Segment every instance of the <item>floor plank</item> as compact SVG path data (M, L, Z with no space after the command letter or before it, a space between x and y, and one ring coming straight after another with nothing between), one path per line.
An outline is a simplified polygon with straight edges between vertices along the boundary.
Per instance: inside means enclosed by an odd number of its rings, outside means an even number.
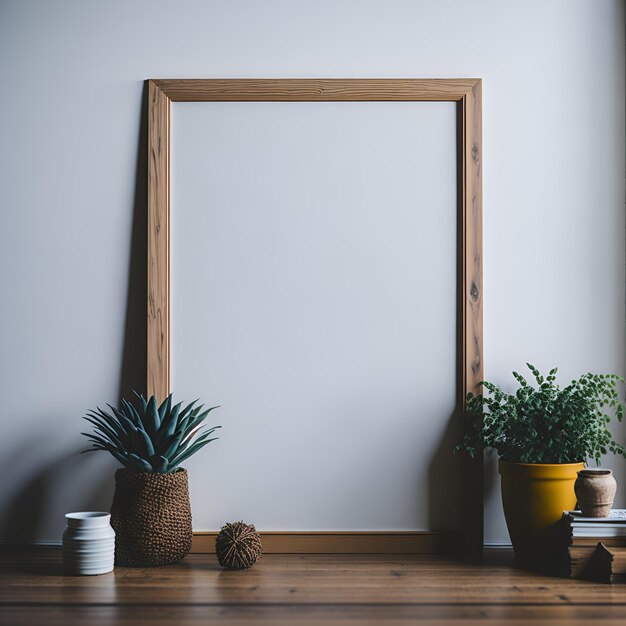
M191 624L211 622L217 624L370 624L448 623L573 624L599 620L604 624L623 624L626 620L626 585L608 585L544 576L514 567L510 551L487 551L481 562L466 562L450 557L426 555L266 555L250 571L230 572L220 569L214 555L192 554L179 564L158 568L117 568L113 573L94 577L63 576L60 549L20 549L4 547L0 554L0 624L89 624L93 626L108 624Z

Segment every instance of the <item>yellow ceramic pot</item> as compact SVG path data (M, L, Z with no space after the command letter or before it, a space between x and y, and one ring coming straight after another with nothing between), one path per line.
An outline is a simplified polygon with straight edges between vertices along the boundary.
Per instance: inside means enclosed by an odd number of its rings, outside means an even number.
M551 539L564 510L573 510L576 505L576 497L574 487L578 471L584 469L584 463L556 464L530 464L506 462L501 460L499 466L504 511L509 534L517 557L532 559L543 552L553 543Z

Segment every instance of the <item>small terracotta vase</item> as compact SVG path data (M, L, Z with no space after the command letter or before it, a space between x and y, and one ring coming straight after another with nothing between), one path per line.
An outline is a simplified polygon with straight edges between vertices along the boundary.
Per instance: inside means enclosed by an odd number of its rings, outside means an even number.
M617 484L612 474L612 470L606 469L585 469L578 472L578 477L576 480L574 488L578 502L578 507L584 517L592 517L599 518L608 516L610 512L616 492Z

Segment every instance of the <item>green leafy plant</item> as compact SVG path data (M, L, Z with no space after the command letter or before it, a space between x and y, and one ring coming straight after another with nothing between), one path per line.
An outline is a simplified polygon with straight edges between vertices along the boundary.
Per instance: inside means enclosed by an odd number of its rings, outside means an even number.
M516 372L512 373L519 385L515 394L508 394L495 384L485 381L481 383L487 393L482 396L467 395L467 409L466 430L457 449L465 449L473 458L481 449L494 448L502 460L525 463L564 463L585 462L593 458L599 466L601 456L609 452L626 457L624 447L615 441L607 427L613 414L620 422L626 409L618 394L617 384L625 382L621 376L609 374L585 374L562 390L556 382L557 368L553 368L545 378L532 364L527 364L536 381L536 386L529 384L525 378Z
M220 407L212 407L203 411L204 405L195 406L198 399L183 408L181 403L172 406L171 393L159 406L154 395L147 400L141 395L135 393L137 402L133 403L123 399L119 409L107 404L111 413L98 408L94 411L89 411L84 418L94 426L94 433L82 433L90 440L92 447L85 451L106 450L128 469L135 472L171 473L176 471L181 463L218 437L209 436L222 426L215 426L203 431L202 425L210 411Z

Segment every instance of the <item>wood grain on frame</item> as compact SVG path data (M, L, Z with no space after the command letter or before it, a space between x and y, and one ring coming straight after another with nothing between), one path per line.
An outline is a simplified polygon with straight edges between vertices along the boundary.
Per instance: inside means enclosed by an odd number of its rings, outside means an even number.
M170 98L150 80L148 94L148 249L147 333L147 393L163 398L169 393L170 371L170 309L169 305L170 289Z
M227 79L156 79L151 81L173 101L196 102L219 101L460 101L479 81L475 79Z
M460 392L463 404L468 393L479 394L481 390L479 384L483 379L483 356L482 237L482 120L481 81L477 81L464 97L460 104L462 111L462 144L459 148L462 162L461 208L462 246L462 269L461 273L462 293L458 296L462 304L462 331L461 346L462 354ZM472 551L483 548L483 459L481 455L474 459L464 452L461 459L462 477L462 510L466 514L464 519L466 548Z
M482 324L482 108L480 79L157 79L149 81L148 140L149 159L148 178L148 319L147 392L163 399L169 392L170 368L170 109L172 101L198 102L229 101L453 101L458 102L459 172L459 294L459 394L462 405L468 392L480 393L479 384L483 377ZM481 549L483 544L483 516L482 457L474 460L462 455L462 518L464 546L472 550ZM324 551L340 550L336 533L299 533ZM419 542L440 552L440 543L422 539L430 533L415 533L423 538L395 544L408 552ZM362 540L362 533L349 533L353 540L342 534L343 546L350 540L357 546ZM395 533L381 533L391 538Z

